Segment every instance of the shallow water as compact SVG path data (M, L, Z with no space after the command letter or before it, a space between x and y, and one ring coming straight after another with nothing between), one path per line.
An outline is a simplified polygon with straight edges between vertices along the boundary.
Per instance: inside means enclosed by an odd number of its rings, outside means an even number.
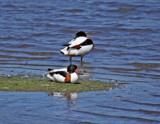
M84 57L84 61L81 65L79 57L73 58L73 63L77 65L81 71L87 73L92 80L110 81L127 82L122 88L104 92L90 92L77 94L77 98L73 100L67 98L63 93L61 97L53 97L47 93L1 92L1 113L0 120L4 123L11 123L14 119L14 123L21 123L25 121L31 123L51 123L55 121L63 123L110 123L112 122L121 124L128 123L160 123L160 95L159 91L160 57L159 51L160 43L160 18L159 14L160 10L160 2L157 0L135 0L129 1L125 0L121 1L112 0L105 2L101 0L97 1L96 0L88 1L79 0L75 1L70 0L66 2L53 1L47 0L22 1L15 0L11 1L0 1L0 50L0 71L6 75L25 74L35 74L46 75L47 67L58 68L69 65L69 58L61 54L59 50L63 48L63 45L72 39L77 31L83 30L92 38L95 44L94 50L89 54Z

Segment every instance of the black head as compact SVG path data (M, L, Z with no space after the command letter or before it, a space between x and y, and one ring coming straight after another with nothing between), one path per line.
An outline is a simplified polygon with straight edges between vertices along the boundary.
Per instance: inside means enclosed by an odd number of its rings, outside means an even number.
M87 36L85 32L81 31L79 31L78 33L77 31L75 38L82 36L86 37Z
M76 65L70 64L67 69L67 72L72 73L74 73L76 71L77 67Z

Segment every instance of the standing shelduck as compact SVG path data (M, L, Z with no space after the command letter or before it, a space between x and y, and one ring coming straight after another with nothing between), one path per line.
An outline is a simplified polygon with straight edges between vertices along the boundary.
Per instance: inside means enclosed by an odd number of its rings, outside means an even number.
M64 83L76 83L78 79L78 76L76 72L80 72L77 68L77 66L72 64L70 65L66 68L60 69L54 69L54 70L49 68L48 71L49 69L49 75L48 73L47 77L54 81Z
M61 52L62 54L67 55L70 57L70 62L72 61L72 57L75 56L81 56L81 62L83 61L83 57L87 54L93 49L94 45L94 44L91 38L89 37L87 37L86 33L82 31L78 32L77 31L75 38L72 40L66 45L64 46L68 46L61 50Z

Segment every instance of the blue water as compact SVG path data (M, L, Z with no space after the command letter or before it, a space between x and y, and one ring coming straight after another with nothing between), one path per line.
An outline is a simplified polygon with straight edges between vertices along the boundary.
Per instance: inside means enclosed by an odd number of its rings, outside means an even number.
M4 124L15 123L44 123L102 123L130 124L141 123L160 123L160 95L159 91L160 85L160 49L160 20L160 0L134 0L130 1L126 0L118 1L114 0L104 1L100 0L98 1L94 0L90 1L78 0L61 1L41 0L28 1L22 0L1 0L0 5L0 77L3 73L6 76L20 74L47 75L47 67L56 68L66 67L69 63L69 58L61 54L59 50L63 48L63 45L75 37L75 33L82 30L86 32L88 36L93 39L95 46L93 51L84 57L84 61L82 64L79 57L73 58L73 63L76 64L81 72L85 72L91 80L110 81L125 82L126 84L119 88L108 91L76 93L66 94L62 93L20 92L0 92L0 122ZM80 74L80 78L84 77Z

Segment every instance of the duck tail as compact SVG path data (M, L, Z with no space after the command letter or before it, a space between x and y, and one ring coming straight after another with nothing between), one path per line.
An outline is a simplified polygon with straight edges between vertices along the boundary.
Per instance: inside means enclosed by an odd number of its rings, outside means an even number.
M50 80L55 81L54 77L49 74L47 76Z
M61 53L65 55L68 55L68 47L63 48L65 49L60 50Z

